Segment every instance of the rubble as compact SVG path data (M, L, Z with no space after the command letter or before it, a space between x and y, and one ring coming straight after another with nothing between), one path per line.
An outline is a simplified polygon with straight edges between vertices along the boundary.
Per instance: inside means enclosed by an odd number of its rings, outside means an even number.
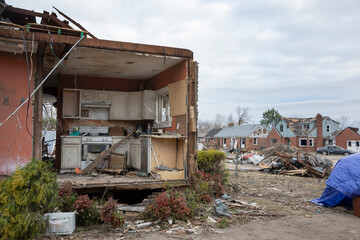
M262 153L266 155L263 160L259 162L259 167L265 172L276 174L295 175L299 176L312 177L322 178L329 175L331 172L333 165L331 161L318 155L313 156L305 153L301 150L294 147L289 146L281 144L276 145L271 147L263 150Z

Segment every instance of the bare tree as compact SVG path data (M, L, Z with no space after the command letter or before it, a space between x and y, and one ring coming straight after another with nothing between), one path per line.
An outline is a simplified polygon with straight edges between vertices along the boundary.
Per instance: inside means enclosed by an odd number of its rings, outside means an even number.
M208 120L199 120L198 123L198 131L201 132L208 132L215 127L212 126L214 125L212 121Z
M349 125L349 120L347 116L342 116L335 121L339 122L339 126L341 130L342 128L342 130L349 126L350 124Z
M249 109L247 108L245 108L238 106L237 105L235 113L236 115L237 120L237 124L240 125L244 124L249 123L250 119L249 113Z
M228 116L227 121L229 123L233 123L234 125L235 121L234 117L232 113L231 112Z
M226 116L225 116L221 114L217 113L215 116L214 122L213 125L214 128L223 128L226 124Z

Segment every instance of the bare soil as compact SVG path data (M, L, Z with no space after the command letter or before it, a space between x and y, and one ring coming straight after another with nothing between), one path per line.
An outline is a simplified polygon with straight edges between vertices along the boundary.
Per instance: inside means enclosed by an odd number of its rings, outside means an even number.
M101 225L89 228L78 228L72 236L56 237L51 239L175 239L311 239L360 239L360 218L353 216L352 213L340 207L334 208L325 208L312 204L309 200L320 196L325 187L326 179L308 178L268 174L256 171L240 172L238 177L231 176L231 187L227 188L227 193L234 198L252 203L257 203L262 211L272 216L257 216L237 215L230 219L230 224L228 228L219 228L217 223L212 224L197 220L191 223L175 224L162 228L156 225L151 227L128 232L124 235L121 230L114 230ZM221 219L213 217L217 220Z

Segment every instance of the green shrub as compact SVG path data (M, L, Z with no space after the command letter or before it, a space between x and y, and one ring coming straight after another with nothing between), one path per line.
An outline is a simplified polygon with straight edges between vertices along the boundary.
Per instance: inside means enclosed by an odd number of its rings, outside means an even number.
M193 217L196 213L197 215L201 209L202 207L203 209L203 204L202 202L201 195L191 188L187 188L185 191L185 194L186 202L188 206L192 211L191 210L191 214Z
M199 170L206 173L216 175L220 175L221 177L221 183L223 184L227 184L229 173L229 172L225 167L223 160L225 159L225 153L221 151L210 149L211 150L206 150L198 151L197 156L197 161Z
M45 228L46 223L43 219L43 213L52 212L59 203L58 185L57 184L56 176L51 170L48 164L44 162L32 159L32 161L24 167L16 171L7 179L0 181L0 235L1 239L32 239Z

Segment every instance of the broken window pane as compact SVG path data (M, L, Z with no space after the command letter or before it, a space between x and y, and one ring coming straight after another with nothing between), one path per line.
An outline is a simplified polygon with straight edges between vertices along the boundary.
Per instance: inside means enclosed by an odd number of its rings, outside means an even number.
M307 145L307 139L300 139L300 146L302 147L306 147Z

